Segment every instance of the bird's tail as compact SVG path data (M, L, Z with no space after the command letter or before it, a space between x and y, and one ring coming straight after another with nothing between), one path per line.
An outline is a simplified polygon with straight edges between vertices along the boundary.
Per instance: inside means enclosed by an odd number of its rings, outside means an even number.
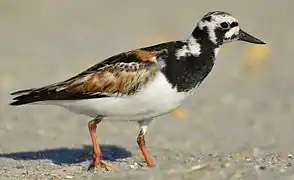
M10 105L15 106L27 104L39 101L41 100L40 95L41 94L37 91L33 91L36 89L24 89L26 90L15 91L17 92L12 92L11 95L15 95L17 96L13 98L13 102L10 103Z

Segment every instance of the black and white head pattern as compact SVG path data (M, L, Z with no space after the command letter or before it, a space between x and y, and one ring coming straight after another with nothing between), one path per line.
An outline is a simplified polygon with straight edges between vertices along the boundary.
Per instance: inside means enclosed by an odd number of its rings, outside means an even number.
M206 29L209 36L209 39L215 44L219 46L225 43L230 42L237 39L238 37L239 31L240 29L239 24L237 19L232 16L228 13L219 11L214 11L204 15L200 22L198 23L198 27L202 30Z

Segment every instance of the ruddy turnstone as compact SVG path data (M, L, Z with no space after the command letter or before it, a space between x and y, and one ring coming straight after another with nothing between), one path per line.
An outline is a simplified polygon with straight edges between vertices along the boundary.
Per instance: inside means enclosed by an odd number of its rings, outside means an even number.
M195 91L211 71L216 57L221 46L226 43L237 40L258 44L265 44L264 42L252 36L240 29L238 20L228 13L219 11L210 12L203 16L189 37L185 40L167 42L122 53L113 56L95 65L75 76L67 80L39 88L34 88L13 92L12 95L18 95L11 104L14 106L28 104L36 104L40 103L61 106L73 112L85 115L94 118L88 124L88 126L93 146L93 164L89 167L98 167L106 164L102 159L102 153L96 139L96 128L97 124L104 120L125 120L138 122L140 129L137 139L138 145L146 161L148 167L154 166L146 148L144 136L147 130L147 126L152 120L155 117L168 113L176 108L188 97Z

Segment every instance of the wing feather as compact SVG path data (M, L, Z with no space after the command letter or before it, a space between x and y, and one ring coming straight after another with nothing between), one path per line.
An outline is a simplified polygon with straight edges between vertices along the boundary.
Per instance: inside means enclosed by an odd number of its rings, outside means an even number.
M68 100L92 98L97 98L113 96L118 96L131 95L135 93L143 86L153 79L159 69L157 59L161 56L166 53L166 49L158 51L135 50L113 56L97 64L77 75L65 81L40 88L30 89L13 92L12 95L20 95L14 98L15 101L10 104L13 105L20 105L38 101L53 100Z

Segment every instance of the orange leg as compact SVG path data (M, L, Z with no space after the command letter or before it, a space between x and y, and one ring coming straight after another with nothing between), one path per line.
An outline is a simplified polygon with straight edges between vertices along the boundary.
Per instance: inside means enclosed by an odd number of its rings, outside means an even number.
M101 122L102 118L98 119L95 119L89 122L88 125L89 130L93 147L93 162L88 169L99 167L101 165L102 157L102 153L99 144L97 142L96 136L96 132L97 124Z
M151 119L147 119L149 120L145 120L139 121L140 129L140 130L139 134L137 138L137 143L145 159L146 163L148 167L154 167L154 165L149 155L148 151L146 147L145 140L144 136L147 130L147 127L150 122L151 122Z
M146 163L148 167L154 167L154 165L150 157L147 149L145 143L144 135L140 135L139 133L139 136L137 138L137 142L140 149L145 159Z

